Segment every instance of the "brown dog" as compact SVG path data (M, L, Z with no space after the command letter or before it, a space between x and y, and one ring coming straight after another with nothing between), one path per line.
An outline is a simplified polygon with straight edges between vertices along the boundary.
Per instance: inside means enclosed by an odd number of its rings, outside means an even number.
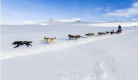
M54 38L47 38L45 36L43 41L45 41L51 44L51 42L52 44L54 40L55 42L56 37Z

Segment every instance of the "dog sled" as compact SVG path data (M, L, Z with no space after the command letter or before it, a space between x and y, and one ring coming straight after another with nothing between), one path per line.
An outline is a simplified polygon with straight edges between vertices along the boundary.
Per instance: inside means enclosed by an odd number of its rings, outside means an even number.
M122 29L120 29L115 32L117 34L118 34L122 33Z
M115 33L117 34L122 33L122 30L120 25L119 24L118 29Z

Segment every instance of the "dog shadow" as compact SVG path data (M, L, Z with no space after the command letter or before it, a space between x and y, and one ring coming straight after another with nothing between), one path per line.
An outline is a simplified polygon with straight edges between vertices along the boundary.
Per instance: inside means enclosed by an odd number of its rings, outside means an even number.
M73 40L77 40L75 39L74 38L69 40L68 38L64 39L66 38L62 38L61 40L72 41Z
M13 48L16 48L27 47L27 45L23 44L25 45L20 45L17 47L16 46L18 45L14 45ZM29 47L30 47L30 46L29 45Z
M83 36L85 37L80 37L83 38L91 38L89 37Z
M59 40L64 40L69 41L69 39L67 38L62 38Z
M41 41L40 44L51 44L45 41Z
M68 38L68 41L73 40L78 40L76 39L71 39L69 40Z

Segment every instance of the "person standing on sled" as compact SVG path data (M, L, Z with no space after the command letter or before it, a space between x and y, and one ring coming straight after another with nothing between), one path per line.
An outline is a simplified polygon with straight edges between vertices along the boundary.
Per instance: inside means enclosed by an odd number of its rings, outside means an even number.
M119 24L118 29L119 30L121 30L121 26Z
M122 30L120 25L119 24L118 29L116 33L122 33Z

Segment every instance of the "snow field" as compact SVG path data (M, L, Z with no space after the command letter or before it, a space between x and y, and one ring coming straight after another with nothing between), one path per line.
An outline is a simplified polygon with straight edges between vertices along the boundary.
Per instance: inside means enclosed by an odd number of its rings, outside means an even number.
M103 36L99 36L97 35L96 37L92 37L87 39L83 39L76 42L76 39L75 41L71 41L69 42L68 40L68 43L64 41L65 42L62 42L50 45L42 45L38 46L34 47L36 46L30 48L26 48L20 49L20 48L9 51L8 49L8 53L6 49L5 53L3 50L2 54L3 53L1 56L2 56L1 59L6 59L14 57L22 56L35 54L39 53L43 53L49 51L54 50L58 51L59 50L67 49L74 46L85 44L95 41L96 41L107 38L117 36L117 33L116 35L112 35L108 36L110 35ZM134 30L132 31L128 31L127 33L133 32L133 31L137 31L138 30ZM124 34L126 33L123 33L120 35Z
M117 30L117 27L107 27L79 26L73 25L75 26L65 25L56 26L52 25L47 25L49 26L2 26L2 52L1 56L2 74L2 80L57 80L137 80L138 71L137 70L138 64L136 63L138 55L137 56L138 49L137 51L138 45L137 46L138 36L137 37L138 32L138 28L128 27L122 27L123 31L123 33L119 34L100 36L96 36L98 32L102 32L106 31ZM18 48L14 49L12 43L17 40L23 40L21 41L28 40L33 41L32 46L33 47L21 46ZM67 34L68 36L68 34L85 36L84 35L87 33L95 33L96 35L95 37L86 38L82 38L77 41L75 40L68 40ZM57 37L57 41L56 41L52 44L51 45L45 42L41 41L44 37ZM73 27L73 29L71 28L69 27Z

